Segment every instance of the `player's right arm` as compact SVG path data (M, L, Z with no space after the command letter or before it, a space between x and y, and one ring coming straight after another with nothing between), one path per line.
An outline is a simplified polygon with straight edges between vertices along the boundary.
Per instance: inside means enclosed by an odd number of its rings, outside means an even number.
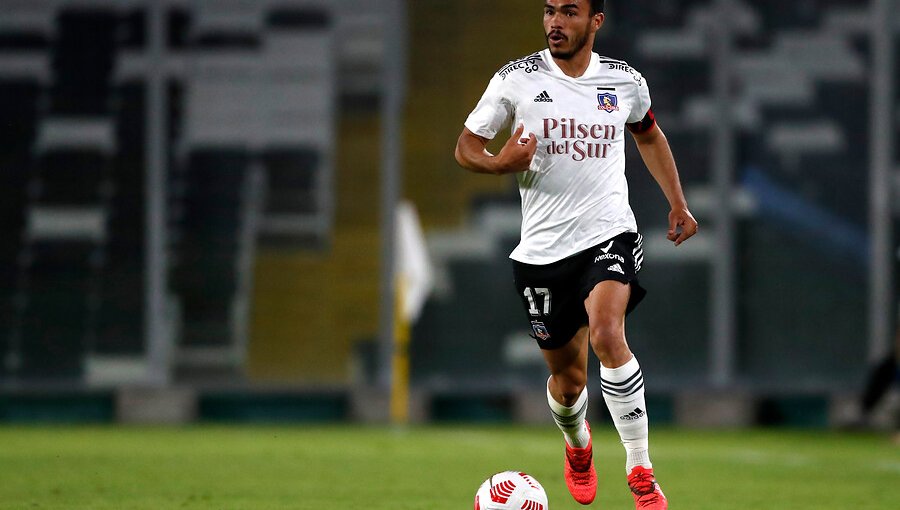
M464 128L458 140L455 151L455 157L460 166L473 172L500 175L528 170L536 150L537 142L534 133L529 133L527 138L523 137L524 125L520 125L508 140L498 154L494 155L487 150L486 146L489 140L472 132L468 128Z

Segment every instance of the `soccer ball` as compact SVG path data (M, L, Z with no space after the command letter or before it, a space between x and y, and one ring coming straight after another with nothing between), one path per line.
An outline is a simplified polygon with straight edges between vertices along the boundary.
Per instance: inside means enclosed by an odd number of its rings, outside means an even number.
M483 482L475 495L474 510L548 510L548 502L546 493L540 483L533 477L523 472L513 471L506 471L495 474Z

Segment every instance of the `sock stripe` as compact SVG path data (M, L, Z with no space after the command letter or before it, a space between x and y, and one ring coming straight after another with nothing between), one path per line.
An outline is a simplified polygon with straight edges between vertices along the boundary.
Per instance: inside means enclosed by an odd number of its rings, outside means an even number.
M622 393L616 392L609 390L601 384L601 388L602 392L608 395L615 397L627 397L635 394L644 387L644 383L643 378L635 384L640 384L636 387L634 387L633 391Z
M642 377L635 380L628 386L619 388L610 386L601 381L601 387L602 387L612 392L623 394L626 393L630 393L638 384L644 382Z
M571 415L567 416L563 416L557 413L551 409L551 412L555 421L559 424L566 425L580 422L585 414L587 409L587 401L585 401L581 408L575 413Z
M613 382L607 379L603 378L601 373L601 381L606 384L612 386L624 386L637 377L643 376L640 367L632 375L623 381L619 382Z

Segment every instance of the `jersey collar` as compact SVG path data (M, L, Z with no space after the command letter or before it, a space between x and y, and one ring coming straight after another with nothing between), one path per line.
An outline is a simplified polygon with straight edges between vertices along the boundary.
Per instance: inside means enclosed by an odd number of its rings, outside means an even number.
M591 56L589 64L584 73L579 78L574 78L564 73L559 67L551 55L549 48L545 48L542 52L542 58L548 65L552 72L560 77L571 80L579 80L587 76L593 75L599 65L599 55L595 52L591 52Z

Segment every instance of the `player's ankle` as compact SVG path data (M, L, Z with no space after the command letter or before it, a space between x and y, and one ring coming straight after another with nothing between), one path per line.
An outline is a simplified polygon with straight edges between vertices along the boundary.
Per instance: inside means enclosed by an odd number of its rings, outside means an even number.
M638 449L629 449L626 453L626 474L630 474L633 469L638 466L644 467L646 469L652 469L652 464L650 460L649 451L647 448L642 448Z

